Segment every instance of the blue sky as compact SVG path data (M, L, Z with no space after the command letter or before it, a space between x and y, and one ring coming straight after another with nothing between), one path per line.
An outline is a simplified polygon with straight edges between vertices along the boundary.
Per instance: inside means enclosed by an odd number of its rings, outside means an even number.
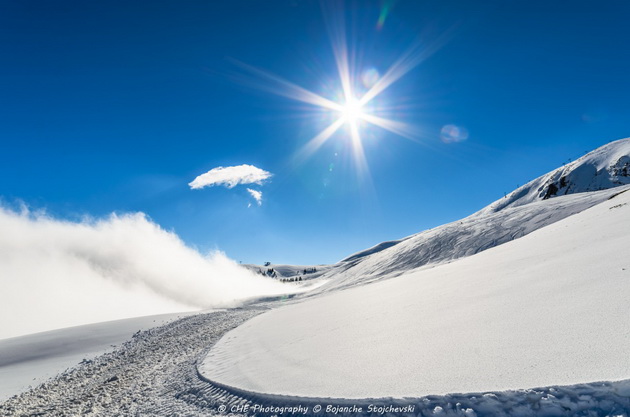
M413 127L419 134L413 141L374 126L360 129L369 175L358 175L347 130L343 127L305 161L294 157L332 116L318 108L264 91L266 80L242 68L239 62L268 72L331 99L341 90L326 24L331 18L315 0L141 2L27 1L0 3L0 197L8 206L20 201L64 219L140 211L202 251L219 248L236 261L308 264L332 262L384 240L395 239L469 215L522 184L605 143L630 135L630 84L626 73L630 62L630 4L624 1L574 2L521 1L374 1L346 2L343 15L357 75L373 67L381 76L415 41L421 50L436 46L436 51L378 96L379 103L392 108L387 117ZM190 181L213 168L250 164L274 174L271 179L253 187L263 192L263 205L254 204L246 185L190 189ZM469 133L466 141L444 144L439 133L446 124L463 128ZM389 10L380 29L376 26L385 6Z

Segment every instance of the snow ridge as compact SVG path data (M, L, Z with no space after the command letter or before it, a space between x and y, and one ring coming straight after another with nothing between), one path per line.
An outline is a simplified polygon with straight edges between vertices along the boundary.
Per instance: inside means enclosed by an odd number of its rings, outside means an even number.
M416 268L433 266L475 254L524 236L534 231L594 206L610 198L621 191L630 189L630 185L618 188L563 196L557 198L539 201L522 206L508 207L496 212L478 212L464 219L431 229L406 238L379 251L374 251L361 257L356 255L346 258L322 277L329 280L328 283L305 295L309 295L370 282L399 275Z
M504 197L466 218L397 240L384 242L345 258L334 266L324 277L332 281L317 292L369 282L388 276L395 276L416 268L447 262L477 253L526 235L540 228L582 211L600 203L621 190L627 189L630 184L630 137L609 143L564 166L533 180Z
M509 207L517 207L537 201L544 200L558 196L607 189L630 184L630 137L609 143L591 152L576 160L531 181L515 190L504 198L497 201L482 209L480 213L490 213L497 212Z

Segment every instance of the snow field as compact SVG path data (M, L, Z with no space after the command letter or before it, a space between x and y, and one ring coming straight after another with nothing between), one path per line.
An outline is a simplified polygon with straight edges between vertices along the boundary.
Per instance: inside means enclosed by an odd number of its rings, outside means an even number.
M209 380L247 391L294 396L344 398L416 397L457 392L492 391L626 379L630 376L630 279L630 192L625 192L590 209L536 231L522 238L454 262L380 282L333 293L273 310L248 322L226 335L211 351L200 370Z
M395 415L418 416L457 416L474 417L499 416L627 416L630 409L630 381L582 384L565 387L550 387L512 391L456 394L415 398L354 400L289 397L248 392L212 383L198 373L197 368L209 347L230 329L265 310L262 306L258 308L237 309L188 317L148 331L140 332L118 349L94 359L85 361L44 384L0 404L0 416L6 417L42 415L51 416L97 415L118 416L169 416L258 415L269 416L277 414L251 411L295 408L308 409L304 415L331 415L360 417L389 415L398 407L405 407L411 411ZM321 412L315 413L316 406L321 407ZM349 409L361 411L344 412Z

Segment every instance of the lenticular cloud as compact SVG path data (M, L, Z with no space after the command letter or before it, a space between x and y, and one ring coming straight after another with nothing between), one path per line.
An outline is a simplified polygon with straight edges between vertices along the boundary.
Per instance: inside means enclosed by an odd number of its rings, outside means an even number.
M228 188L232 188L240 184L256 184L260 185L273 175L271 173L251 165L243 165L228 167L218 167L196 177L189 185L192 189L199 189L210 186L221 185Z
M205 256L184 244L176 234L165 231L141 213L111 216L105 219L80 222L68 222L26 212L19 213L0 207L0 333L1 338L87 323L144 315L237 305L244 300L253 297L280 294L287 291L287 287L274 281L252 273L238 265L219 251Z

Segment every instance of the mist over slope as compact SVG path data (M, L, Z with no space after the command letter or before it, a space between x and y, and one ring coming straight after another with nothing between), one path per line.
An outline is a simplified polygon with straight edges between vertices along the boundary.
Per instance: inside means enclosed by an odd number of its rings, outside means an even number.
M610 142L573 162L531 181L503 198L492 203L485 208L461 220L446 224L402 239L382 243L347 257L334 266L324 277L332 280L322 287L318 291L325 291L372 281L387 275L394 275L420 267L450 261L477 253L513 240L596 205L629 186L630 182L630 138Z
M184 244L176 234L164 230L140 213L119 216L113 215L106 219L77 222L63 221L26 211L18 212L0 206L0 338L4 338L69 326L146 315L216 307L234 306L248 298L286 293L291 289L272 280L249 272L219 252L205 256Z

